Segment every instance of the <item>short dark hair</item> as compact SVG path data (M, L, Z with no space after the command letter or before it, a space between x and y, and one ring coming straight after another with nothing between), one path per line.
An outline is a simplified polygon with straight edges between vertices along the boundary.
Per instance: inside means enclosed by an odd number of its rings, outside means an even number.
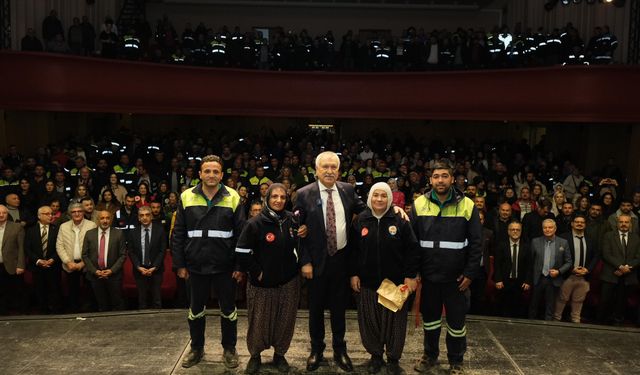
M543 208L547 207L546 208L550 209L552 208L552 204L550 200L546 198L545 198L541 200L540 199L539 205L542 209Z
M201 169L204 163L213 162L219 163L221 167L224 167L222 159L219 156L215 155L207 155L202 158L200 165Z
M581 218L585 220L586 221L587 219L585 215L581 213L577 213L576 215L575 213L572 219L572 221L574 221L578 218Z
M453 174L453 168L447 159L443 159L435 163L432 169L432 170L436 170L441 169L447 170L450 174Z

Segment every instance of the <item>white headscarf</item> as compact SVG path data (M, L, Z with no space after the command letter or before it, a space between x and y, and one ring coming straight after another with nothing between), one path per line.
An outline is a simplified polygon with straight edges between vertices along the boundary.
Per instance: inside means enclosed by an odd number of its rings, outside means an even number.
M371 209L372 215L378 219L385 215L387 211L391 208L393 199L392 192L390 187L387 183L383 182L379 182L374 184L369 191L367 202L367 206ZM372 206L372 200L373 194L375 190L381 190L386 192L388 200L387 203L387 209L382 214L378 215L374 210Z

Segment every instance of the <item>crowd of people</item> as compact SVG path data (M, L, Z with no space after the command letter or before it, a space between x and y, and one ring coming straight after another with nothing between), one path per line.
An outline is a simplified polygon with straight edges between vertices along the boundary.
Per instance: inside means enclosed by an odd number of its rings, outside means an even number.
M248 343L252 356L247 371L255 374L260 367L260 353L272 344L276 349L275 364L287 370L286 353L304 285L308 298L312 351L306 366L311 372L323 361L324 339L323 310L331 309L334 359L343 370L353 369L344 340L344 309L357 306L364 346L373 355L368 367L374 372L383 367L382 353L386 344L387 368L396 368L402 351L409 302L393 315L376 303L376 288L384 278L413 290L423 283L421 310L425 326L425 354L416 367L425 372L437 364L442 306L446 306L449 361L453 369L461 368L466 342L465 313L537 319L624 324L635 321L638 290L640 189L625 197L624 174L611 159L586 177L567 154L559 157L546 148L544 140L532 147L526 141L437 141L389 139L376 131L362 138L338 139L334 133L290 129L282 134L262 133L235 138L223 133L190 136L142 137L124 130L108 137L43 146L27 157L14 145L1 157L0 204L0 312L47 313L134 308L161 308L165 256L172 253L174 276L178 282L178 305L188 305L192 348L182 365L189 368L199 362L203 355L205 311L213 285L220 304L225 365L238 366L236 343L237 299L245 300L250 313ZM136 304L122 297L123 267L128 256L139 296ZM265 325L265 318L275 319L276 331ZM317 186L338 186L325 194ZM357 298L349 302L348 284ZM25 271L33 277L30 284L25 283ZM381 344L378 330L388 333Z
M551 30L542 28L525 30L518 26L512 31L507 26L495 27L491 30L458 27L455 31L444 29L428 31L423 28L409 27L397 35L387 32L364 34L350 30L337 42L332 30L314 36L304 29L298 32L281 28L243 31L237 26L231 30L226 26L215 28L201 22L195 28L188 22L180 33L166 16L157 22L154 29L146 20L137 19L133 26L125 30L119 30L113 20L108 17L97 31L86 17L73 19L73 23L66 32L54 9L43 22L42 31L43 43L38 39L33 28L29 28L21 43L21 49L27 51L46 51L87 56L99 55L103 57L188 65L253 69L349 71L415 71L569 65L609 64L614 62L613 57L619 41L607 26L597 26L587 43L571 23Z

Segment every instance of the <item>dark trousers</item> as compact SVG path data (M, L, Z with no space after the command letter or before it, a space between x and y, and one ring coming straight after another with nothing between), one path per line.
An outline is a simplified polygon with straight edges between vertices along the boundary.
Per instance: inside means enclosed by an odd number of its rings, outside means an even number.
M222 273L202 275L190 273L188 286L190 291L190 308L188 317L191 339L192 340L191 347L199 350L204 348L205 340L206 317L205 312L206 305L209 300L212 286L218 297L220 307L222 339L221 342L224 349L232 350L235 349L237 340L237 312L235 304L235 294L236 282L231 276L231 272L226 272Z
M516 279L508 279L503 281L504 286L502 290L497 290L497 299L498 315L506 317L522 318L526 318L528 314L525 302L523 296L523 291L522 287L523 281Z
M467 298L464 292L459 291L457 282L441 283L433 283L423 278L422 283L421 304L420 308L423 317L424 341L424 351L428 358L434 361L438 359L439 353L439 341L441 330L443 305L446 310L447 333L446 337L447 355L450 365L458 365L462 364L467 345L465 321L467 308Z
M122 296L122 272L116 275L113 275L106 279L101 279L93 277L89 279L98 305L98 311L123 310L124 308L124 302Z
M613 283L602 281L601 288L601 301L599 305L597 317L600 322L605 323L622 323L624 320L627 301L627 298L635 286L628 286L624 284L624 280L620 279L617 283Z
M84 277L85 273L82 271L75 271L70 273L66 273L67 277L68 285L68 302L67 304L70 311L75 312L79 311L82 306L83 302L88 302L82 300L83 291L83 287L88 280Z
M163 275L162 270L157 270L150 276L143 276L136 270L133 271L138 293L138 309L145 309L149 308L149 298L151 299L151 303L150 307L154 309L161 309L161 287L163 279Z
M37 298L39 313L47 313L51 312L56 313L60 313L61 303L61 268L56 266L49 268L43 268L39 267L32 272L35 292Z
M24 281L22 275L12 275L7 272L3 263L0 263L0 314L7 314L9 309L12 308L18 309L22 313L26 313L26 306L27 302L25 297L24 288Z
M544 297L545 306L544 320L550 321L553 320L556 298L560 287L553 285L553 279L549 276L540 275L538 282L533 288L529 312L529 319L537 319L540 302Z
M470 314L481 315L487 314L487 305L485 296L485 292L487 279L487 274L482 266L477 272L477 277L473 279L473 280L469 288L470 290L470 305L469 312Z
M343 251L340 251L333 256L327 256L325 267L321 275L314 274L313 279L309 280L308 287L309 325L312 352L322 353L326 346L324 342L325 335L324 310L329 308L332 333L332 344L334 353L346 352L346 343L344 339L346 327L345 316L348 294L348 278L346 266L346 257Z

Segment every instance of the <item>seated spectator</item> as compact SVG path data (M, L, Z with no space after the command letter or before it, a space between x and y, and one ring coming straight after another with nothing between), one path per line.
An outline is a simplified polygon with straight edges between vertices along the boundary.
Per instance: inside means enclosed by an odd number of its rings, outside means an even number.
M50 52L66 54L71 52L70 48L69 47L64 39L64 36L61 34L56 34L53 40L47 42L47 51Z
M21 41L21 51L28 51L39 52L43 51L43 46L41 41L37 37L34 29L30 27L27 29L27 33L25 37Z
M96 211L102 211L106 210L111 212L113 215L120 208L120 204L114 196L113 192L109 189L103 190L98 203L95 208Z

